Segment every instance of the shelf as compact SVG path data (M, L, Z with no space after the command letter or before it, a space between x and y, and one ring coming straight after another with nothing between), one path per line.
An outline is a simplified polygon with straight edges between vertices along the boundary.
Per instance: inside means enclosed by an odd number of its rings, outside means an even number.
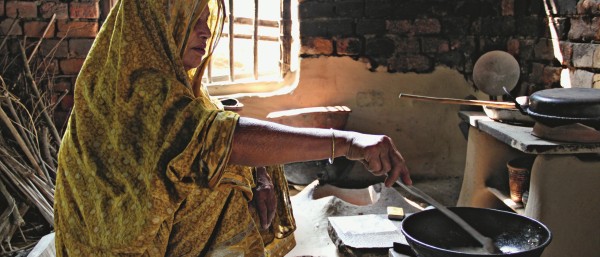
M497 189L492 187L487 187L487 190L493 194L500 200L508 207L517 213L517 214L524 215L525 210L523 205L521 203L517 203L512 200L508 194L504 193Z
M584 143L562 142L553 141L542 139L532 135L533 128L531 127L512 125L500 122L494 121L487 117L483 112L461 111L459 117L473 126L515 149L516 149L528 154L571 154L594 153L600 153L600 143Z

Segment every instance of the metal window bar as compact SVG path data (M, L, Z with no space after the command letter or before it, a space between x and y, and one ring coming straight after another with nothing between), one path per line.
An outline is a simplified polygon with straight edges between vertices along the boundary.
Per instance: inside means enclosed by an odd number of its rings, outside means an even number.
M268 20L263 20L259 19L259 9L258 0L254 0L255 7L254 14L254 18L234 17L234 0L229 0L229 9L227 22L229 31L220 35L223 37L229 37L229 72L228 79L231 83L235 81L235 76L234 39L253 39L253 75L255 80L258 80L259 73L258 68L258 41L267 41L282 42L281 50L281 75L283 76L289 69L289 53L291 41L290 33L291 29L291 24L289 8L290 4L290 0L283 0L280 2L281 12L281 22ZM280 27L280 37L258 35L258 26L271 27ZM234 27L236 24L243 25L253 25L253 31L252 35L242 34L235 34ZM207 68L207 82L212 84L215 80L212 75L212 71L213 59L211 58Z
M229 15L229 60L230 72L229 76L230 78L230 82L234 82L235 79L234 74L235 76L234 69L234 36L232 35L235 35L234 30L234 18L233 14L234 10L234 0L229 0L230 7L229 10L230 10Z
M291 65L291 48L292 38L291 34L292 30L291 9L291 0L281 0L280 5L280 39L280 76L285 77L286 73L290 71Z
M259 4L258 0L254 0L255 5L254 16L253 29L254 35L253 33L254 60L254 64L253 62L254 68L254 79L258 81L258 24Z

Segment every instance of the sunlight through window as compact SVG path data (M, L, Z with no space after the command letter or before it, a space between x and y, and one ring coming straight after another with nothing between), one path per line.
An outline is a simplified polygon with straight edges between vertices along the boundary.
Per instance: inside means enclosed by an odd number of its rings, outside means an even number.
M280 33L279 22L280 18L280 0L257 0L253 1L245 0L226 0L228 16L225 22L222 37L215 51L209 68L210 72L205 73L204 79L208 84L233 83L239 83L257 81L275 81L281 79L281 50L279 37ZM229 23L233 20L233 26Z

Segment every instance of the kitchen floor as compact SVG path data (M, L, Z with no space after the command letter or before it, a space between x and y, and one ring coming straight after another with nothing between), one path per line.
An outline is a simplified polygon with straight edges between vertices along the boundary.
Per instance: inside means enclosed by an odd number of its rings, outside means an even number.
M292 205L297 224L297 229L295 233L296 247L285 256L324 256L328 257L345 256L351 256L346 253L340 252L328 233L328 217L337 216L367 214L385 214L387 206L393 206L402 207L406 213L413 213L423 209L428 205L399 188L399 190L382 187L380 183L365 189L346 189L328 185L320 185L316 181L303 188L292 189ZM455 206L459 194L462 181L458 176L438 179L413 179L414 185L441 203L447 206Z

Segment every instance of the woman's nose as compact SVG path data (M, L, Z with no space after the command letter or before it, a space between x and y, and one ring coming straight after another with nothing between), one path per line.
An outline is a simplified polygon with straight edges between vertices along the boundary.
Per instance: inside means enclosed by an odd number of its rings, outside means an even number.
M197 31L199 37L204 37L208 38L212 35L211 34L210 28L209 28L207 23L203 22L204 23L199 24Z

